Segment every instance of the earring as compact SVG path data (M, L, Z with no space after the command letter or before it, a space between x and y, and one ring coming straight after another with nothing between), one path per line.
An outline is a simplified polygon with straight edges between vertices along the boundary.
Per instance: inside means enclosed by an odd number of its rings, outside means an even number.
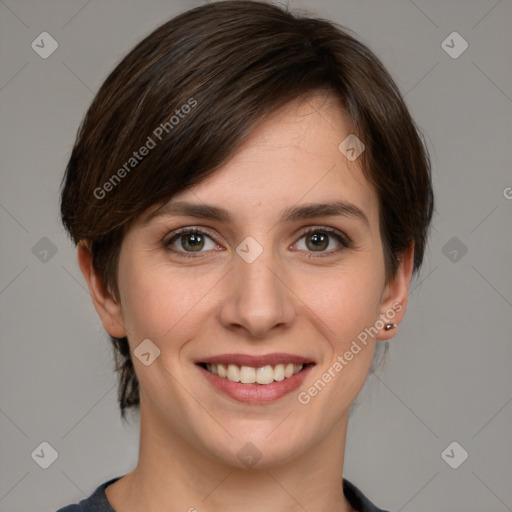
M393 323L388 323L390 324L385 324L385 326L384 328L386 331L397 328L397 324Z

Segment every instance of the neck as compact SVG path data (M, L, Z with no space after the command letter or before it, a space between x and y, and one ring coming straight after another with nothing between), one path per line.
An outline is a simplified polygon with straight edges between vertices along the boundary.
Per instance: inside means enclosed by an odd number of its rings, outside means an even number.
M106 490L107 498L117 512L127 512L142 510L156 512L161 510L197 512L221 510L225 512L253 512L270 509L276 512L301 512L305 510L319 512L348 512L352 510L345 498L342 489L343 462L348 416L343 418L320 443L312 446L293 459L263 468L238 468L224 463L194 446L181 436L169 431L169 427L158 421L141 401L141 423L139 461L135 469Z

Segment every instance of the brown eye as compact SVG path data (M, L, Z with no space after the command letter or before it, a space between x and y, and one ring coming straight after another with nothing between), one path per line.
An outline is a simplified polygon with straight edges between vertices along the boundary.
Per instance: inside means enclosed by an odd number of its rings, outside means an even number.
M189 234L180 235L179 239L182 247L187 250L199 251L203 248L204 244L204 238L202 234L198 233L187 233Z
M306 236L306 244L308 248L315 251L317 250L325 250L329 245L330 240L329 239L329 235L319 232L314 233L308 233Z

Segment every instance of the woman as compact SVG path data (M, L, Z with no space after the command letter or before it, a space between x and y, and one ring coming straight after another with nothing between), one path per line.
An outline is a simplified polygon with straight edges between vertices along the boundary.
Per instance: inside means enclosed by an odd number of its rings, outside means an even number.
M100 485L92 496L60 512L237 510L380 511L342 474L349 408L368 376L377 341L391 339L405 314L410 278L421 266L433 205L429 158L425 145L391 77L371 51L342 28L324 20L298 16L264 2L222 1L191 9L156 29L127 55L102 85L82 124L64 177L61 201L62 221L78 248L79 264L102 322L113 343L119 375L119 400L123 419L128 409L140 408L140 456L135 470Z

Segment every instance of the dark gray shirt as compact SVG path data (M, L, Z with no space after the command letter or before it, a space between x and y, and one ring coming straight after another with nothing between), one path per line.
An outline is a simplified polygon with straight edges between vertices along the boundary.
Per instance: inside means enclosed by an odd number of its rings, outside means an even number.
M92 495L76 504L65 506L56 512L115 512L107 499L105 492L106 487L120 479L122 477L117 477L102 484L96 489ZM359 512L386 512L372 504L354 485L345 479L343 479L343 491L346 498L352 507Z

